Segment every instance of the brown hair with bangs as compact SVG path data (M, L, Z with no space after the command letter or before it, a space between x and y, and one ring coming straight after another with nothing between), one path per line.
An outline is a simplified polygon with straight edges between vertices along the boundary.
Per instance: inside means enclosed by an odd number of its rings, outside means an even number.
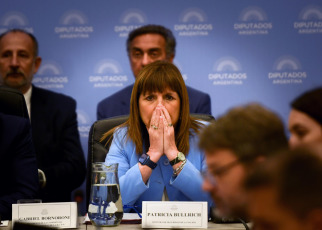
M162 92L168 88L174 91L179 95L180 101L180 108L179 119L175 127L175 141L178 149L185 154L187 154L189 150L189 135L192 135L190 128L197 134L198 134L202 124L190 116L189 109L189 99L185 83L179 70L174 64L166 61L156 61L144 67L140 72L136 80L132 90L130 106L130 113L129 118L126 122L104 134L103 139L112 134L119 127L128 127L128 131L126 139L131 139L134 143L136 147L136 154L143 154L143 145L145 145L145 149L147 152L149 145L149 138L147 130L140 116L139 105L139 98L141 94L156 92Z

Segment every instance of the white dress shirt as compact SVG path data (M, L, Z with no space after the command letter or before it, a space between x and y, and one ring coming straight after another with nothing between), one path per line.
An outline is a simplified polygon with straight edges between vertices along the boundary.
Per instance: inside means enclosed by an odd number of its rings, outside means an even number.
M32 90L32 86L31 86L24 95L24 97L26 102L29 118L30 119L31 119L31 115L30 111L31 107L31 98Z

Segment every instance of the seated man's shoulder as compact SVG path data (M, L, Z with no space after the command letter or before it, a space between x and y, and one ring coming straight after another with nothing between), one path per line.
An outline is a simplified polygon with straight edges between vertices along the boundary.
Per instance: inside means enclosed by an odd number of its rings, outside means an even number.
M125 100L131 97L132 90L133 86L133 84L122 89L107 97L102 100L98 103L98 107L107 104L111 105L111 103L115 103L117 104L121 101L119 100L125 99Z
M16 130L15 127L29 125L29 120L25 118L13 115L5 114L0 112L0 122L4 125L9 127L14 130Z
M196 89L189 86L186 86L188 93L189 97L193 96L194 97L209 97L209 95L208 94Z
M190 113L205 114L211 114L211 99L209 95L210 94L205 93L191 87L187 86L187 90L189 99L190 109Z
M1 153L2 142L6 142L5 146L6 146L12 142L10 141L18 141L16 140L21 138L16 138L21 135L26 135L30 130L31 126L29 121L30 120L25 118L17 116L5 114L0 112L0 151Z
M45 99L49 101L56 102L61 102L56 104L66 104L66 103L70 104L74 104L76 103L75 99L70 96L60 93L45 89L36 87L34 87L33 90L33 95L34 93L36 97L40 97L40 99Z

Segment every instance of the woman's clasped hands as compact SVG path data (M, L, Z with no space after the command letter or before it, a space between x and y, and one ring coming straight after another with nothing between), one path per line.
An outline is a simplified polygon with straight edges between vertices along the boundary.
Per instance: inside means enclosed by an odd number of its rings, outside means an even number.
M170 161L175 158L178 152L175 141L175 137L174 126L172 123L171 118L167 109L163 105L159 104L155 109L152 114L149 127L147 127L149 135L150 145L149 149L148 154L153 161L157 162L164 153Z

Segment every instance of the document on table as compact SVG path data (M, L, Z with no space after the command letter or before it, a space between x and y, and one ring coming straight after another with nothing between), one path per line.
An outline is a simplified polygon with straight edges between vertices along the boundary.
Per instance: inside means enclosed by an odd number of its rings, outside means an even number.
M9 220L3 220L5 221L1 221L0 227L7 227L9 223Z

